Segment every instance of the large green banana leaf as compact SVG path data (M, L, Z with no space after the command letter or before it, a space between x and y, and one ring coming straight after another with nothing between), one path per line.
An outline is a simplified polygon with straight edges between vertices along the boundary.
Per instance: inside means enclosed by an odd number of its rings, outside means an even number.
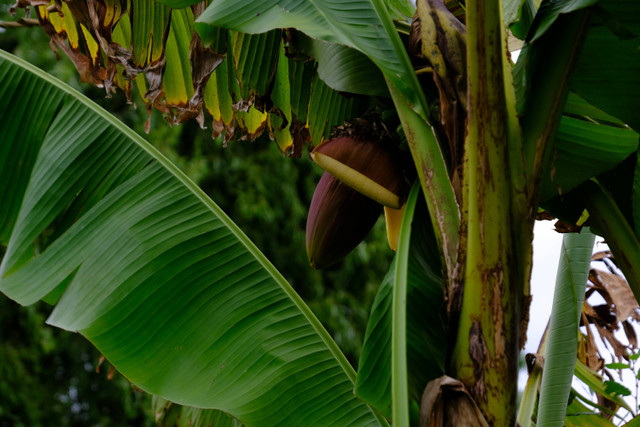
M241 427L243 424L238 420L219 410L204 409L178 405L158 397L154 395L152 406L153 411L156 422L159 426L174 427Z
M0 50L0 197L1 239L7 247L0 269L0 291L23 305L45 298L56 304L48 323L86 336L125 377L146 391L184 405L224 410L248 425L366 425L378 423L370 408L353 396L355 373L321 324L285 280L215 203L145 141L86 98L30 65Z
M544 201L560 194L565 194L589 179L613 168L638 149L639 137L638 133L629 128L593 122L591 117L583 117L577 118L565 114L561 119L559 128L554 143L552 158L543 173L540 198ZM568 99L579 99L575 95Z
M615 116L634 129L640 132L640 120L638 114L640 107L640 10L635 0L601 0L591 13L591 27L584 41L584 45L571 82L571 89L595 106L606 112Z
M637 126L636 112L640 106L637 90L640 85L640 38L639 26L640 14L633 0L602 0L595 7L593 0L574 0L565 2L544 1L537 13L523 50L514 69L514 74L518 97L518 107L525 141L533 141L546 134L553 134L555 126L560 125L560 134L555 141L551 138L553 148L545 161L547 171L553 170L555 184L565 193L587 179L613 167L633 151L633 139L637 140ZM564 103L569 87L574 93L565 109ZM529 144L528 151L536 151L537 145ZM545 194L549 196L550 185L546 185ZM560 119L563 110L566 116ZM575 38L570 40L571 32Z

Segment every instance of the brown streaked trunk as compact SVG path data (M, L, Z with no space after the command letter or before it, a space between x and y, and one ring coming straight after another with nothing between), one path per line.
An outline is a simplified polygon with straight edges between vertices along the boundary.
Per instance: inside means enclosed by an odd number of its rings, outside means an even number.
M515 424L517 385L517 366L519 343L520 306L523 275L518 266L523 264L518 257L523 256L512 236L513 227L523 220L520 210L513 207L512 173L523 169L523 165L514 165L510 155L510 123L505 90L503 62L506 50L500 1L476 0L467 2L468 121L463 170L463 210L459 257L458 282L462 284L463 292L457 329L457 339L453 351L451 368L455 376L464 383L490 425L506 426Z

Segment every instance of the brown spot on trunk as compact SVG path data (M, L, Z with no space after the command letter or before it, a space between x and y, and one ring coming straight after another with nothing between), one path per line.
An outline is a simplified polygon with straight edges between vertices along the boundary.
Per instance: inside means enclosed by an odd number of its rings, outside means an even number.
M469 354L474 366L474 375L476 379L472 389L472 394L486 402L487 398L486 389L484 381L484 372L483 367L485 359L489 357L487 345L482 332L482 328L479 321L475 320L472 325L469 332Z

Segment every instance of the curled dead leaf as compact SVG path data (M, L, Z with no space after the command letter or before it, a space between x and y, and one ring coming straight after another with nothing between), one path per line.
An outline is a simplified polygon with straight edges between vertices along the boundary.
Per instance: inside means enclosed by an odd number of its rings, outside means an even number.
M600 375L615 381L614 374L605 368L605 360L624 361L629 359L630 355L638 352L638 341L634 321L640 320L640 310L637 302L627 282L620 273L610 252L605 251L593 254L592 261L605 268L591 268L581 318L582 332L579 344L578 358L590 369ZM598 395L598 403L608 408L611 404L606 397ZM619 331L623 332L626 340L620 335Z
M617 317L620 322L625 321L631 317L637 318L639 306L626 280L623 278L614 274L598 270L592 270L597 277L600 292L607 302L614 306Z
M466 389L463 383L453 378L447 376L443 376L428 383L425 389L421 400L420 411L420 427L438 427L471 426L488 427L488 423L482 414L479 408Z

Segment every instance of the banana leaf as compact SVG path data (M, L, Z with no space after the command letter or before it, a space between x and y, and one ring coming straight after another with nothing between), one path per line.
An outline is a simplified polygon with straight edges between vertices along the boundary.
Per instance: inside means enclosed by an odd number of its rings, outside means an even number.
M538 409L537 424L542 425L561 425L566 415L569 394L576 361L578 333L578 324L588 275L595 235L585 228L580 234L573 233L564 235L557 276L544 365Z
M7 245L0 269L0 291L24 306L43 299L56 304L47 323L85 335L125 377L145 391L182 405L223 410L247 425L369 425L379 423L370 408L353 396L354 371L324 328L281 275L213 201L147 142L79 93L23 61L0 50L0 183L2 243Z
M406 365L410 374L407 379L408 399L418 405L427 382L444 375L446 358L446 318L440 260L430 224L425 221L413 221L409 243L409 250L399 250L389 270L380 287L372 308L367 328L363 350L359 363L355 394L377 409L388 418L392 418L392 333L394 294L397 281L404 282L406 307L405 311L406 321L405 341L406 353ZM424 200L421 195L413 206L415 218L427 218L428 214ZM398 259L402 256L406 258L403 269L398 267ZM401 276L396 277L397 271Z

